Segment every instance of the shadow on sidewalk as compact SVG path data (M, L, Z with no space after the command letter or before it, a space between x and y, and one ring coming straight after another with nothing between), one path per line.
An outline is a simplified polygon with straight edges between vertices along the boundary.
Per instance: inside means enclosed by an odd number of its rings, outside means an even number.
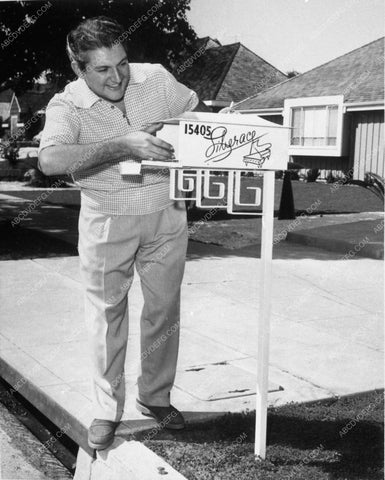
M77 256L77 236L72 233L73 241L66 241L58 238L72 232L67 229L49 233L19 225L11 226L11 220L0 220L0 260L15 260L69 256ZM229 258L233 257L260 258L261 245L257 244L235 249L230 249L214 244L190 240L188 245L187 260L198 260L204 258ZM273 259L294 259L339 260L344 255L312 247L300 245L283 241L273 247ZM359 257L354 257L353 260L359 260Z
M12 226L10 220L2 220L0 223L0 260L16 260L38 258L70 256L74 256L78 254L76 246L47 234L39 231L23 227L19 225Z

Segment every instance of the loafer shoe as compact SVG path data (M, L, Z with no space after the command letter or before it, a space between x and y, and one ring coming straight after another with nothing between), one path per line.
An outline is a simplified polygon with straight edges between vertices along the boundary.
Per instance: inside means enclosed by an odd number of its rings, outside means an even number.
M88 445L92 448L98 450L103 450L109 447L113 443L115 431L119 423L113 421L102 419L94 419L91 424L88 431Z
M139 411L145 416L149 416L155 419L162 428L173 430L179 430L185 428L185 422L182 414L176 408L171 405L166 407L164 406L150 406L146 405L140 401L136 399L136 406Z

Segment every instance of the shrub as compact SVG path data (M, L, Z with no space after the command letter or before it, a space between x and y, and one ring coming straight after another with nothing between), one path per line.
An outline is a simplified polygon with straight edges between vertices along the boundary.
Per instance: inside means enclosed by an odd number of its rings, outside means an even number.
M385 179L382 177L372 172L365 172L364 181L348 179L347 182L348 184L362 186L360 187L366 188L371 191L384 203L384 195Z
M331 184L331 183L335 183L336 181L336 179L333 174L331 170L330 170L327 176L326 177L326 183Z
M320 170L316 168L312 168L314 169L307 170L306 175L306 182L308 183L315 182L320 174Z
M370 190L383 201L384 201L384 190L385 182L384 178L374 173L370 172L365 172L365 175L364 180Z

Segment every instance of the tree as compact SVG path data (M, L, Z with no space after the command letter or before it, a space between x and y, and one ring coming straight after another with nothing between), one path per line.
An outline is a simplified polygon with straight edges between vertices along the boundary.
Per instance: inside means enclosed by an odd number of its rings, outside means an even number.
M8 1L0 2L0 42L1 46L0 65L0 85L4 88L12 87L18 94L29 87L45 70L50 78L55 80L61 88L67 81L74 78L65 50L66 34L83 19L100 15L105 15L117 19L125 28L128 34L127 42L130 62L149 62L160 63L170 70L188 52L193 50L192 45L197 36L184 15L189 8L190 0L67 0L20 1L14 2Z

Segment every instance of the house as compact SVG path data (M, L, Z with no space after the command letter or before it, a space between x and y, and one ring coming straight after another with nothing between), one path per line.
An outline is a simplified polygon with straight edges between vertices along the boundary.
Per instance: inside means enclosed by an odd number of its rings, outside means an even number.
M51 99L60 88L54 83L49 82L47 83L39 83L37 82L29 89L19 96L19 101L21 109L20 118L26 128L25 135L28 138L32 138L43 129L45 118L45 108Z
M12 89L7 89L0 92L0 127L7 125L11 132L16 131L19 118L21 110L20 105L15 93Z
M317 168L321 170L321 176L325 177L330 171L348 174L355 179L364 179L365 172L372 172L384 177L384 38L380 38L298 76L284 81L238 103L234 109L242 113L256 113L269 120L292 127L288 151L291 160L308 168Z
M45 118L44 113L46 107L49 101L58 90L57 85L50 83L35 83L31 88L17 97L15 93L12 89L7 89L0 92L0 125L4 129L8 130L8 136L12 136L18 140L25 137L30 139L40 131L43 127Z
M247 97L255 94L273 85L286 79L286 75L277 69L240 43L236 43L222 46L217 40L206 37L198 40L195 46L195 52L176 68L173 73L179 81L195 91L203 102L215 112Z

